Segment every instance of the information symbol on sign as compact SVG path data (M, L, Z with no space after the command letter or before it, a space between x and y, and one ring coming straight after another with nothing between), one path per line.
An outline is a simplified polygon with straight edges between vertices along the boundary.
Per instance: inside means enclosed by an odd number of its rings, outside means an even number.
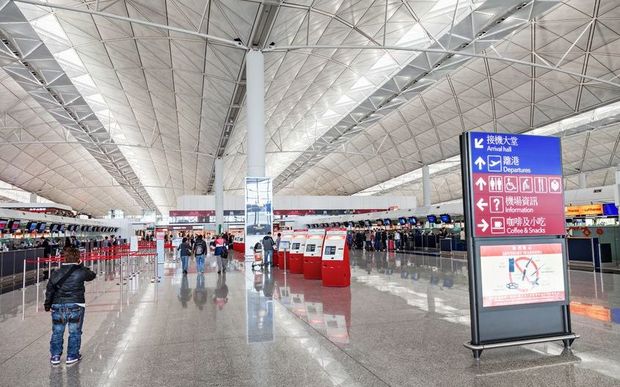
M505 176L504 179L505 192L517 192L519 191L518 182L518 178L515 176Z
M548 191L547 182L547 178L545 177L535 177L534 180L534 192L537 193L547 193Z
M502 156L500 155L488 155L487 157L488 171L491 172L502 172Z
M489 192L503 192L503 180L501 176L489 176L488 182L489 188Z
M533 192L533 188L532 177L527 176L525 177L520 177L520 191L523 193L531 193Z
M562 184L561 179L562 178L556 177L550 177L548 178L549 182L549 192L552 193L561 193Z
M494 234L500 234L505 232L505 219L502 217L492 217L491 220L491 233Z
M504 211L504 198L500 196L490 196L489 198L489 202L490 212L493 213L503 213Z

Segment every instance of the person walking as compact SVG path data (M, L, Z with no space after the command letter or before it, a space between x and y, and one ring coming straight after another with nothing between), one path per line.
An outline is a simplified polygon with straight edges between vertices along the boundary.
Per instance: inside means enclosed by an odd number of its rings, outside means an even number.
M191 247L189 243L188 244L188 239L189 238L185 237L182 239L182 243L178 246L177 250L179 251L180 258L181 258L183 274L187 274L188 272L188 265L189 257L191 254Z
M74 247L68 247L63 251L64 261L59 269L52 272L46 288L44 307L46 311L51 312L52 322L52 333L50 343L50 364L55 365L60 364L63 350L64 332L67 325L69 332L66 365L78 363L82 357L80 353L82 328L84 323L85 307L85 288L84 283L97 278L95 273L81 264L79 250Z
M196 262L196 268L199 273L204 273L205 258L205 254L207 250L207 244L203 239L201 234L196 237L196 241L193 248L193 252L195 256Z
M225 259L227 264L227 244L225 239L220 234L215 240L215 245L214 254L217 258L218 272L216 273L221 274L222 271L226 272L226 266L224 262Z
M268 232L266 236L263 238L262 243L264 254L264 260L263 264L268 267L269 266L273 266L272 262L273 254L275 243L272 237L271 236L271 232Z

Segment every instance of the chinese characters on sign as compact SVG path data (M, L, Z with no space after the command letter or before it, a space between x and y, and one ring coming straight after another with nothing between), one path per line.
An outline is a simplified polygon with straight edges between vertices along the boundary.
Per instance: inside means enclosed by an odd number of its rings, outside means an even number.
M475 237L533 236L564 235L564 225L563 188L560 142L559 138L521 135L507 135L480 133L471 133L470 145L471 149Z

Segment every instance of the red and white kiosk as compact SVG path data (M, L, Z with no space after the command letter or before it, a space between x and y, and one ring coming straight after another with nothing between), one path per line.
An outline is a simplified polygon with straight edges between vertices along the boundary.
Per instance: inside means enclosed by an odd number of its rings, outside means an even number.
M322 256L322 282L323 286L334 287L345 287L350 286L350 264L349 251L346 240L347 234L346 229L327 229Z
M303 274L303 261L305 249L307 230L296 230L293 234L292 241L291 239L290 258L287 267L291 273L296 274Z
M286 231L281 231L281 236L279 249L278 249L276 262L278 267L283 270L285 269L289 269L289 262L286 262L285 266L285 255L284 250L286 247L286 260L289 261L290 251L290 243L293 235L293 231L289 230L284 230Z
M315 280L320 280L321 278L322 265L321 258L323 250L323 246L325 237L325 229L312 229L308 231L306 239L306 246L303 259L303 269L304 279Z
M245 251L245 245L244 236L242 235L238 235L234 237L233 242L233 250L236 252L240 253L240 257L243 257L243 255Z

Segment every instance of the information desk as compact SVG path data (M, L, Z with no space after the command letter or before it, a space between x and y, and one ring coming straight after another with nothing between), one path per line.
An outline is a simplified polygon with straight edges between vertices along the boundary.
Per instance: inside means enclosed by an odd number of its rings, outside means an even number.
M22 287L23 282L24 260L27 260L26 271L31 273L29 282L36 277L36 262L35 264L37 258L42 258L44 254L44 248L29 248L31 249L16 250L5 252L0 252L0 289L8 291ZM42 266L40 274L43 275L43 270L47 268Z
M304 278L310 280L314 279L317 280L321 279L321 260L325 235L325 229L313 229L308 231L306 242L306 246L303 259L303 270Z
M350 286L350 266L349 251L346 239L347 233L346 229L335 229L333 230L327 230L323 249L322 260L322 280L323 286L343 287Z
M294 232L291 241L290 253L289 264L288 268L292 274L303 274L303 261L305 249L306 239L307 230L299 230Z
M567 238L568 254L569 262L573 263L577 262L592 266L596 271L600 271L601 265L601 259L599 239L597 238Z

